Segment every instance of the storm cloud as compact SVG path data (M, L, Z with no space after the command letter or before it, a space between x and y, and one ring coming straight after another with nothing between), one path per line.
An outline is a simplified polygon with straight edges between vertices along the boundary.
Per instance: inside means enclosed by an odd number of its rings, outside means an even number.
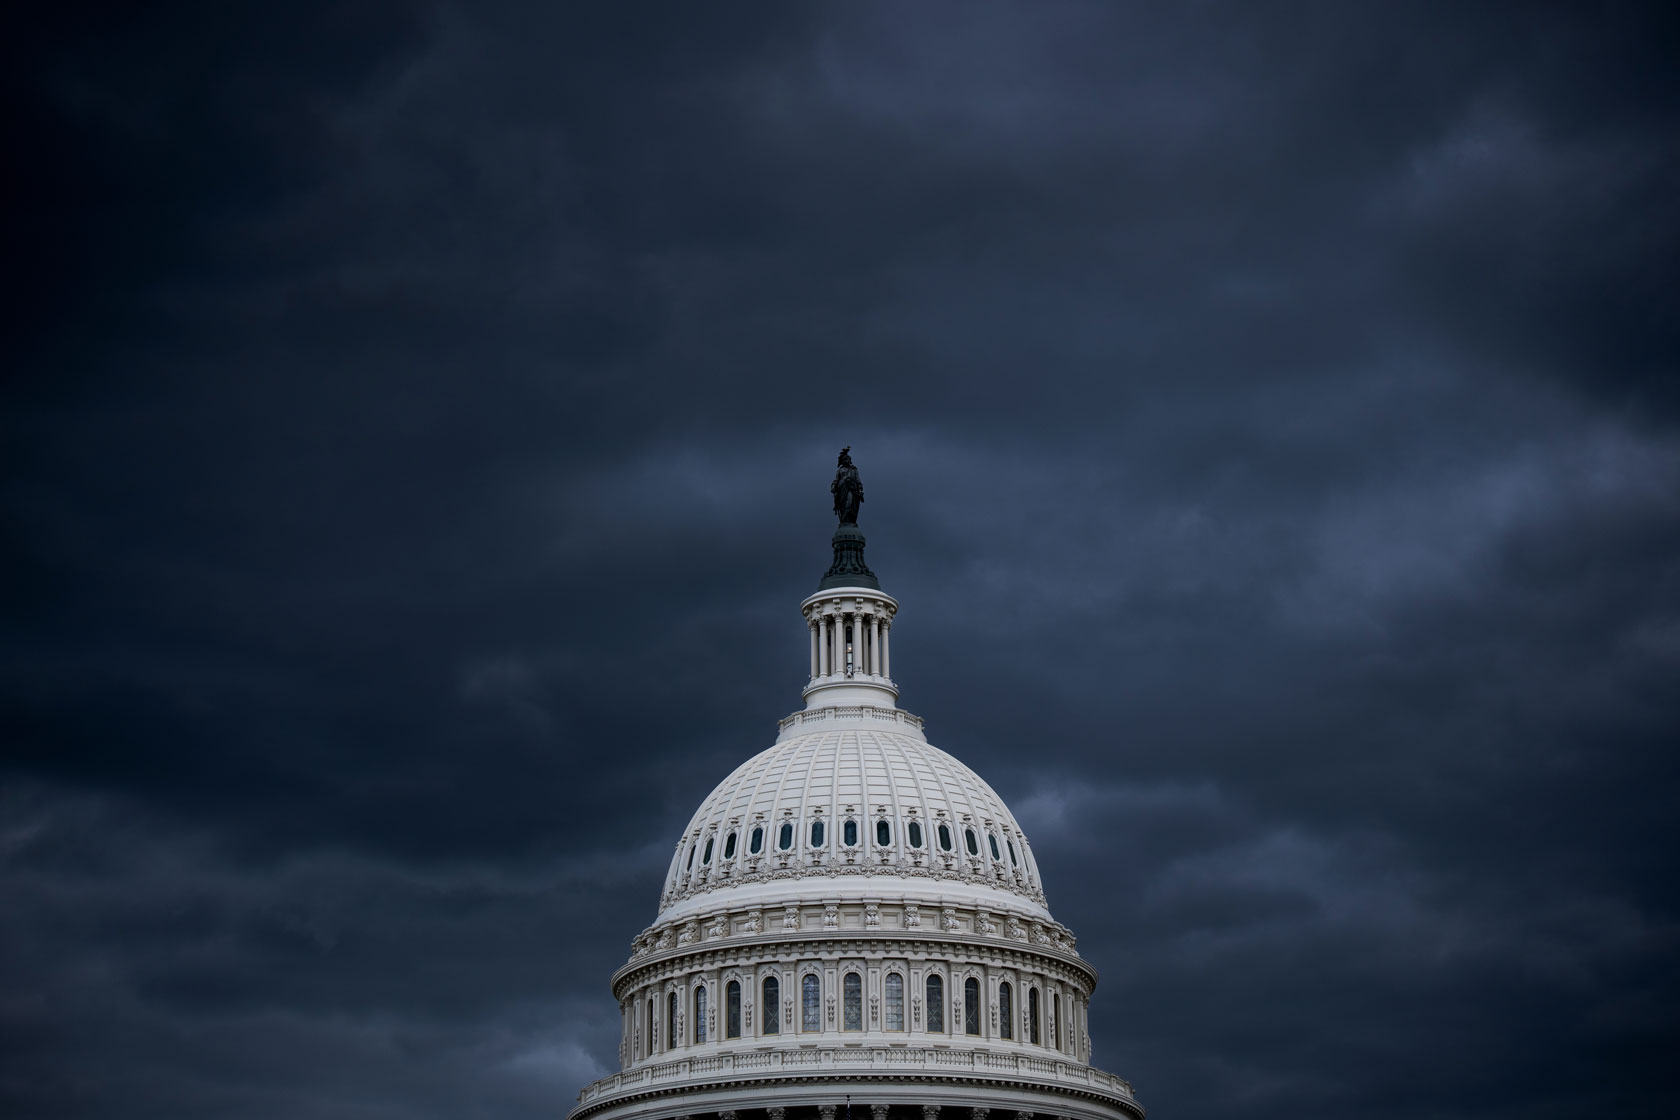
M1669 1117L1680 1102L1666 1068L1680 1048L1680 760L1679 154L1674 20L1660 5L1002 4L467 5L305 2L284 7L47 5L8 20L4 467L6 554L0 790L0 1110L12 1117L554 1117L615 1061L618 1021L607 978L652 916L671 847L694 805L799 705L807 638L796 608L828 564L828 476L848 443L865 479L869 563L904 607L892 644L903 704L1010 801L1034 843L1052 907L1103 976L1091 1009L1096 1054L1158 1117Z

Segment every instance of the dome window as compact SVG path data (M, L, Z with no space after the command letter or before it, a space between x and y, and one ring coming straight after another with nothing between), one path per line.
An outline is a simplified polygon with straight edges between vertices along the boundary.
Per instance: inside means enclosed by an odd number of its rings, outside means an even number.
M885 820L878 820L876 828L876 845L883 847L890 846L891 842L891 832L889 823Z
M929 1032L942 1033L944 1029L944 1003L943 978L937 974L929 974L926 979L925 985L927 1009L927 1028Z
M976 834L972 829L965 829L965 840L967 849L970 856L978 856L980 852Z
M758 854L762 851L764 831L761 826L754 828L751 834L749 846L749 852L754 855Z
M723 860L729 860L734 858L737 844L737 833L731 832L726 840L723 856ZM994 857L996 853L995 838L993 841Z
M923 834L919 822L912 820L906 828L910 848L919 849L923 847Z
M889 1031L902 1031L904 1027L904 1006L903 977L894 971L886 976L884 982L884 1028Z
M794 828L792 822L784 822L781 826L778 841L778 849L786 852L792 848L794 840Z
M1030 987L1028 994L1028 1041L1036 1045L1041 1043L1041 1033L1039 995L1037 987Z
M738 981L730 981L726 988L726 1038L739 1038L741 1034L741 989Z
M1012 1019L1013 1015L1013 989L1011 984L1006 981L999 984L999 997L998 1004L1000 1028L1000 1036L1004 1039L1013 1039Z
M843 981L843 1030L848 1031L859 1031L863 1030L861 978L860 974L855 972L847 972Z
M954 846L951 832L949 826L943 822L938 825L938 836L940 848L944 851L948 852L952 851Z
M677 992L673 989L667 995L666 1031L665 1036L667 1049L671 1049L678 1045L677 1030L677 1020L679 1000Z
M707 1040L707 1020L708 998L707 989L703 984L695 988L693 1000L694 1004L694 1015L692 1031L694 1042L704 1044Z
M779 981L774 977L766 977L762 982L762 998L761 1002L762 1016L762 1034L767 1035L780 1034L779 1017L780 996L779 991Z
M846 820L843 826L843 844L849 847L858 845L858 833L857 822L853 820Z
M968 977L964 983L964 1030L967 1035L978 1036L981 1032L979 983L975 977Z
M692 870L695 858L699 848L698 843L691 846L688 856L686 866L686 870Z
M1002 856L997 841L996 835L988 834L988 838L991 855L994 861L1002 861Z
M715 837L708 837L706 842L702 859L702 865L709 865L712 857Z
M824 821L818 820L812 823L810 835L810 846L813 848L820 848L824 847L825 833Z
M1012 866L1018 866L1017 854L1012 841L1006 839L1006 846L1008 851L1010 862Z
M820 1000L821 982L820 977L815 973L807 973L802 980L802 1015L801 1030L805 1032L821 1032Z

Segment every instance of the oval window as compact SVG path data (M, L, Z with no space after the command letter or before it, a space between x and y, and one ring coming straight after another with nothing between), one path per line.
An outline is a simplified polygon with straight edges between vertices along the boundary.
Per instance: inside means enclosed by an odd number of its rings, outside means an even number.
M724 849L723 858L726 860L732 859L735 855L737 840L737 834L733 832L727 837ZM995 839L993 845L995 856Z
M813 822L811 827L810 842L811 847L816 848L821 848L824 844L825 834L824 823L820 820Z
M855 846L858 842L858 836L857 823L852 820L848 820L844 822L843 831L843 843L847 846Z
M694 863L695 857L698 851L698 845L691 846L687 860L686 869L691 870Z
M891 842L890 826L886 820L877 821L876 838L876 842L878 846L889 846Z
M778 845L780 850L785 851L789 850L793 846L794 832L792 823L785 823L781 826Z
M993 861L1001 861L1002 857L995 835L988 833L988 840L991 854ZM728 854L726 850L726 859Z
M908 839L910 847L920 849L923 845L923 837L921 827L917 821L911 821L908 825L907 829Z
M965 829L965 839L968 852L971 856L979 856L979 848L975 832L971 829Z
M751 834L749 848L750 854L757 854L762 850L763 842L763 831L762 827L755 827Z
M715 837L708 837L702 858L702 864L709 864L711 860Z
M1015 848L1011 840L1006 840L1006 845L1012 866L1018 866L1018 861Z
M939 844L942 850L949 852L953 849L953 842L951 833L948 825L941 823L938 827L938 832Z

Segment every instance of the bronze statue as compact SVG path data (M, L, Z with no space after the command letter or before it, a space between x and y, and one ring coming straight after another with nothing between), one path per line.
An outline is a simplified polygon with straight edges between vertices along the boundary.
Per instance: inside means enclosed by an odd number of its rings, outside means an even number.
M850 449L849 445L839 453L836 475L830 487L834 497L834 510L841 525L855 525L860 505L865 499L858 472L849 455Z

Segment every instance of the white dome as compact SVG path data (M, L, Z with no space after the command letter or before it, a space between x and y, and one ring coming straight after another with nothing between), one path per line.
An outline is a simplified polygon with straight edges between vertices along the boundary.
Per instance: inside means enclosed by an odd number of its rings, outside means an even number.
M899 709L827 708L790 717L779 742L740 765L701 803L676 848L661 901L660 921L719 902L716 891L747 892L757 903L788 895L880 893L952 894L983 903L988 894L997 908L1048 918L1036 865L1019 824L997 793L965 764L924 740L918 720Z

